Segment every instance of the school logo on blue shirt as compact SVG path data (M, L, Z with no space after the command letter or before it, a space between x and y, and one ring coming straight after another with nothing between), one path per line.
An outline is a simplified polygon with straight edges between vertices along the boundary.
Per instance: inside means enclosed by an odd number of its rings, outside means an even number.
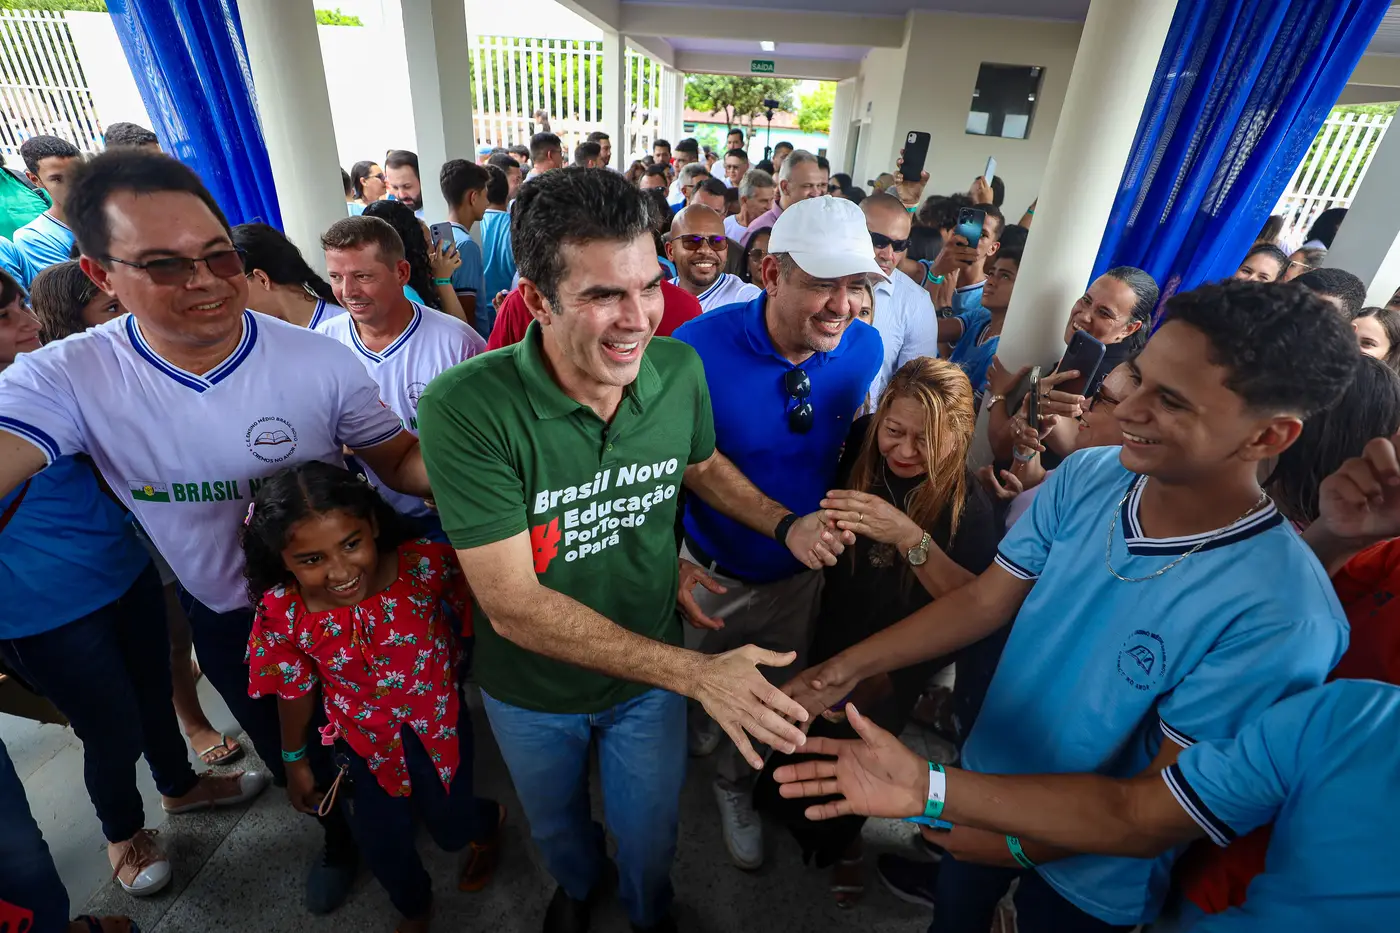
M297 436L295 428L286 420L276 416L268 416L257 420L250 426L245 434L245 440L251 453L260 460L269 463L282 463L294 454L297 444Z
M1161 681L1167 662L1166 648L1162 638L1155 633L1140 629L1133 632L1123 644L1118 656L1117 667L1119 674L1136 689L1145 691L1156 687Z

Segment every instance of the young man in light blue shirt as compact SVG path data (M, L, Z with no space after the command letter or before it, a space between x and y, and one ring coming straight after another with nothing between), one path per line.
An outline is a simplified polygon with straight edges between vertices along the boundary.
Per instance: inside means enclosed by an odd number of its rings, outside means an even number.
M75 240L73 233L67 224L64 206L71 177L81 158L81 153L71 142L54 136L36 136L25 141L20 148L28 179L52 200L49 209L15 231L14 243L24 260L24 276L22 284L27 288L34 276L47 267L70 259Z
M486 167L490 176L486 188L487 206L480 223L481 244L484 263L484 286L477 316L484 325L488 336L496 319L495 295L510 291L516 271L511 234L511 218L507 208L510 196L510 179L505 167L493 164ZM508 158L519 178L519 164Z
M1346 327L1316 296L1283 286L1228 283L1174 296L1165 323L1132 365L1136 388L1116 409L1124 446L1076 452L1057 470L1000 547L996 565L971 583L787 685L810 711L830 706L863 678L950 653L1014 621L1001 660L962 756L969 769L1002 773L1092 773L1121 778L1161 771L1199 740L1229 740L1277 700L1320 684L1347 646L1347 625L1325 571L1260 489L1257 468L1295 442L1304 419L1333 405L1352 377L1358 356ZM933 899L938 904L932 931L985 931L1008 884L1020 877L1018 920L1022 932L1123 930L1155 919L1167 887L1174 850L1154 860L1082 856L1030 843L1013 853L1002 836L960 826L947 836ZM914 887L910 863L882 864L886 880L904 890ZM836 512L837 524L857 517Z
M471 226L481 220L487 208L486 188L489 176L485 167L463 159L452 159L443 164L440 174L441 189L448 206L448 219L452 226L454 242L462 261L451 277L452 284L468 321L484 338L490 335L490 321L481 321L482 310L491 308L491 293L485 292L482 250L470 236Z

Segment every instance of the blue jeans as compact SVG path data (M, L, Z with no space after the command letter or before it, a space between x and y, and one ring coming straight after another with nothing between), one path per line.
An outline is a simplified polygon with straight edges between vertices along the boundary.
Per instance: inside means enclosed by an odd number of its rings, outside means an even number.
M959 861L946 853L936 867L938 873L933 921L928 933L986 933L991 925L997 903L1005 894L1013 879L1020 878L1020 883L1014 898L1019 933L1107 933L1133 930L1132 926L1111 925L1083 911L1062 896L1033 869L991 866Z
M0 642L0 653L15 672L54 704L66 716L83 745L84 777L89 796L109 842L125 841L145 826L143 803L136 781L135 764L144 754L159 792L175 798L192 791L197 781L173 707L169 640L163 590L155 565L149 564L122 598L86 616L41 634Z
M0 741L0 931L23 931L27 933L63 933L69 926L69 899L39 828L31 813L23 787L4 745Z
M556 714L532 711L503 703L482 692L485 709L531 828L531 834L551 874L571 899L586 900L598 881L606 858L600 833L591 818L588 782L590 744L596 736L606 823L616 841L620 899L633 925L646 928L658 924L667 916L673 896L670 873L676 847L680 790L687 770L685 698L655 688L631 700L594 714Z
M458 725L460 759L449 790L444 788L434 762L416 732L405 724L400 734L412 791L411 797L391 796L384 790L363 758L342 744L353 789L350 822L365 861L401 914L414 920L425 917L432 902L431 882L416 848L415 810L437 845L447 852L458 852L471 842L484 843L496 836L500 812L496 801L473 796L473 740L471 719L465 703L461 704Z

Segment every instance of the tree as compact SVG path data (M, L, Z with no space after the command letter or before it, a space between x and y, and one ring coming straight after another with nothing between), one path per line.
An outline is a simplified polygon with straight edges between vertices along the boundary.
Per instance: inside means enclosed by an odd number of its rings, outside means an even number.
M362 26L363 22L357 15L345 14L338 7L333 10L321 9L316 9L315 14L318 25L337 26Z
M80 12L109 12L105 0L0 0L0 10L37 10L51 12L73 11Z
M801 97L796 114L798 128L805 133L826 134L830 132L831 121L834 104L835 84L831 82L821 82L812 92Z
M798 82L792 79L747 77L703 74L689 76L685 85L686 107L713 115L724 111L727 126L746 124L752 132L754 117L766 111L765 99L778 100L778 109L791 111L794 107L793 95Z

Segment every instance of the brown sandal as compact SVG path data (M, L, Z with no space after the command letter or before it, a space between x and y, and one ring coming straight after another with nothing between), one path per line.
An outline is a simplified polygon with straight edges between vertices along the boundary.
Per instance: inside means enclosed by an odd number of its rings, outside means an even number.
M501 830L507 818L507 810L504 805L498 804L499 815L496 831L488 841L483 843L469 842L469 850L460 872L458 887L462 892L480 892L490 883L499 861L501 837Z
M222 741L197 753L201 761L207 766L218 766L231 764L241 759L245 753L244 748L235 740L227 736L221 736Z

